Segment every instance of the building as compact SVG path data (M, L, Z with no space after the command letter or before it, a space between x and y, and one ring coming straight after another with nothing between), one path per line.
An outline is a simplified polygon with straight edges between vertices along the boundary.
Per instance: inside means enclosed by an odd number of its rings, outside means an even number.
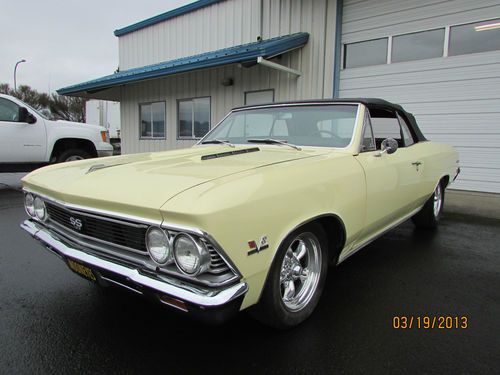
M462 174L454 189L500 193L500 3L496 0L370 0L201 0L115 31L119 44L119 73L61 89L60 94L117 101L121 102L122 152L129 153L163 150L190 146L233 107L253 103L313 98L348 97L379 97L399 103L414 113L426 137L454 145L461 154Z

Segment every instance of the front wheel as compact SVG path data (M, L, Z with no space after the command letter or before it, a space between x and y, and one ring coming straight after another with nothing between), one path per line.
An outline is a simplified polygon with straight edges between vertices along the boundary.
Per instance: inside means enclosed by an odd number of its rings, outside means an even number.
M321 226L317 224L310 224L295 231L286 238L280 246L274 260L259 303L254 310L254 314L259 321L279 329L289 328L299 324L311 315L318 302L322 292L326 278L328 265L326 236Z
M87 151L80 149L68 149L60 154L57 159L57 163L74 161L86 159L93 157Z
M432 196L428 200L425 204L421 211L420 211L415 215L412 218L413 223L418 227L427 229L431 229L436 228L440 219L442 215L444 204L444 188L442 183L440 182L437 186Z

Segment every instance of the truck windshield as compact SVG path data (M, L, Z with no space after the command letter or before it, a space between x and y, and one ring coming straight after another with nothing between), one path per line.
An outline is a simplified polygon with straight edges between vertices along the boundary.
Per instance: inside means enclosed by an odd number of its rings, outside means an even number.
M350 144L352 139L357 116L358 104L330 104L328 105L298 105L252 108L241 110L236 110L227 117L203 139L201 143L214 143L222 140L234 144L253 143L257 140L276 140L302 146L312 146L344 148Z

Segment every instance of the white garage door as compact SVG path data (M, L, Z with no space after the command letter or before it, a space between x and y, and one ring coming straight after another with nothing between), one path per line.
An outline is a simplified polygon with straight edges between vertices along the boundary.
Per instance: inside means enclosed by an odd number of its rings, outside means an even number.
M451 1L423 0L380 0L374 1L344 0L343 27L343 68L341 72L340 97L380 97L400 104L414 114L425 136L429 139L447 143L456 147L460 153L462 173L453 188L458 189L500 193L500 3L496 0L455 0Z

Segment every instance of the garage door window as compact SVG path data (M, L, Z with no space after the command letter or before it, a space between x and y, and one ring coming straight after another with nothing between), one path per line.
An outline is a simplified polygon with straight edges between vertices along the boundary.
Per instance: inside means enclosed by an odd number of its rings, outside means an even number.
M184 99L178 101L178 139L199 139L206 135L210 129L210 100L209 96L204 98Z
M449 55L457 55L491 51L496 50L500 50L500 19L496 19L494 20L450 27L450 36Z
M443 57L444 38L445 36L445 30L443 27L442 29L426 31L401 35L393 37L392 48L392 53L391 62L402 62L430 58Z
M347 44L345 45L344 62L344 68L353 68L387 63L387 58L388 38L383 38L379 39Z
M157 102L153 103L140 104L140 139L165 139L165 102Z

